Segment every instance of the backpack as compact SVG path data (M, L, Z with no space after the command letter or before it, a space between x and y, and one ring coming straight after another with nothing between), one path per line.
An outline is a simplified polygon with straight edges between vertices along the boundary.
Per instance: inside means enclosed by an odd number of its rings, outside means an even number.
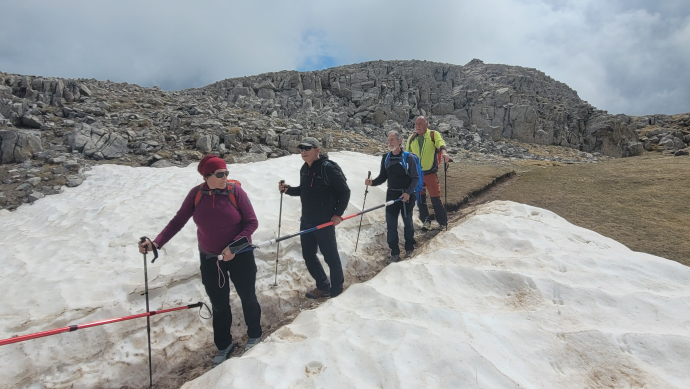
M328 177L326 173L326 168L327 164L333 164L338 171L342 174L343 178L347 181L347 179L343 171L339 165L335 162L327 159L326 158L321 165L321 178L327 186L330 186L330 181L329 183Z
M440 166L441 160L441 153L438 153L438 149L436 149L435 145L434 134L437 132L433 130L429 130L431 139L434 144L436 159L436 166ZM411 148L410 147L411 142L416 139L419 136L416 132L410 139L407 144L407 149ZM421 149L420 152L421 154Z
M239 211L239 209L237 205L237 201L235 195L235 185L241 186L240 182L236 180L230 180L230 178L227 182L227 186L224 190L217 192L214 194L224 195L228 196L233 206ZM194 209L199 202L204 194L208 195L213 194L213 190L207 190L203 189L203 184L201 184L198 189L194 202Z
M409 172L408 168L407 159L408 155L412 156L415 162L418 175L419 181L417 185L414 190L415 197L419 197L419 194L424 184L424 174L422 170L420 161L418 156L414 154L407 151L403 151L403 155L401 161L401 163L407 175L409 176ZM389 161L391 153L390 151L386 156L384 167L388 168Z

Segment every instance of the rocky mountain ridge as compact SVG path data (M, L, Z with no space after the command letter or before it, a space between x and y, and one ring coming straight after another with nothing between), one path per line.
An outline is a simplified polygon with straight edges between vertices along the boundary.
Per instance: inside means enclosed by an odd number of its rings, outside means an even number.
M679 150L688 146L690 120L662 115L635 117L607 114L582 101L572 89L536 70L506 65L493 65L474 60L464 66L418 61L376 61L309 72L284 71L224 80L201 88L172 92L125 83L80 79L47 78L0 73L0 206L9 209L59 191L62 185L75 186L83 180L83 170L92 164L105 162L158 167L189 164L207 153L216 153L230 162L250 162L297 152L296 145L307 135L319 137L327 150L352 150L382 154L386 131L395 129L410 135L416 115L428 116L432 128L441 131L452 152L471 157L474 153L506 159L543 159L564 162L591 162L603 155L617 157L638 155L644 150ZM519 142L567 147L576 151L555 155L537 155Z

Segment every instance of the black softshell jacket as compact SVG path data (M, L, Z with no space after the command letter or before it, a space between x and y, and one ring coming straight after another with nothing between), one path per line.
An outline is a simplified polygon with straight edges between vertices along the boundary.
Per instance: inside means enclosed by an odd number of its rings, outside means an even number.
M322 164L329 159L322 154L310 167L305 162L300 171L300 187L289 187L286 193L292 196L300 196L302 207L302 222L308 224L319 224L327 222L335 215L342 216L348 204L350 196L350 191L343 173L332 163L328 163L322 170ZM326 173L329 186L325 181L322 173Z

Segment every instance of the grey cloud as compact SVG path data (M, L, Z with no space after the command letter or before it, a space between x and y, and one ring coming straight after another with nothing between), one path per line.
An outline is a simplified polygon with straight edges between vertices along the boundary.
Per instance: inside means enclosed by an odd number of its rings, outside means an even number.
M297 68L305 64L345 64L378 59L422 59L463 65L473 58L481 58L484 62L534 67L577 90L581 98L600 108L615 113L640 114L689 112L690 108L690 74L690 5L687 1L501 0L466 2L433 0L423 3L407 0L396 1L356 0L344 2L313 1L275 2L266 0L250 2L225 1L183 2L158 0L146 2L128 0L119 2L53 1L34 2L4 1L4 27L0 32L0 70L34 75L110 79L171 90L202 86L226 78Z

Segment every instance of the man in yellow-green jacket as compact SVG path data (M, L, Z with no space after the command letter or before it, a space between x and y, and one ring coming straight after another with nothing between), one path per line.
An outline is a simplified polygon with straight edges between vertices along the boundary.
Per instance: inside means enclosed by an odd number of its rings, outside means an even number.
M428 190L434 210L436 219L442 229L446 228L447 222L447 215L443 204L440 197L440 184L437 174L439 162L438 154L444 163L452 162L452 158L448 155L445 143L438 131L428 130L428 121L424 116L418 116L415 122L415 133L408 138L406 146L407 151L417 155L419 157L424 175L424 185L417 202L420 213L420 218L423 223L422 230L426 231L430 228L429 213L426 201L426 193Z

